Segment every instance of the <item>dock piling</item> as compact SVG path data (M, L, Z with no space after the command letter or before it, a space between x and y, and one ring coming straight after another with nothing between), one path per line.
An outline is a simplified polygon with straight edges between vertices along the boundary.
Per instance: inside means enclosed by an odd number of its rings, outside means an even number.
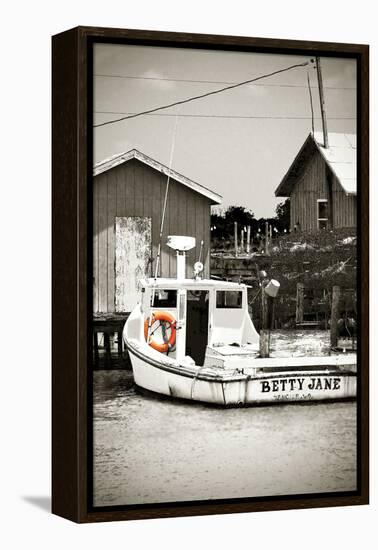
M263 358L267 358L269 357L270 337L270 331L268 330L261 330L260 333L260 357Z
M261 329L268 329L269 327L269 298L265 291L265 287L263 285L261 288Z

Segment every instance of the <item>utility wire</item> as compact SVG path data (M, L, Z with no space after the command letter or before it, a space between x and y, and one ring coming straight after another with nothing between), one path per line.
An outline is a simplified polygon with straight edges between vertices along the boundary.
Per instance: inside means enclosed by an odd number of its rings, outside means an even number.
M180 105L206 97L207 97L233 89L240 87L247 84L285 72L286 72L295 68L308 66L309 62L305 62L300 64L295 64L291 66L257 77L216 90L207 93L192 97L163 106L158 107L151 109L138 113L126 116L115 120L109 121L95 125L93 127L99 127L123 121L129 119L144 115L153 113L157 111L167 109L177 105Z
M189 118L208 118L231 119L261 119L284 120L307 120L312 117L306 116L265 116L243 115L217 115L195 114L179 114L178 117ZM112 111L95 111L95 114L99 114L103 115L107 114L120 115L134 115L139 113ZM177 115L173 113L149 113L145 116L166 117L174 117ZM327 117L327 119L332 120L355 120L355 117ZM321 117L314 117L314 120L321 120ZM116 119L113 121L117 121L120 119Z
M119 75L103 74L99 73L94 75L94 77L109 78L140 80L156 81L171 82L194 83L205 84L220 84L224 85L233 84L237 83L233 81L214 81L206 80L184 79L165 78L159 77L149 77L126 75ZM307 88L307 85L287 84L257 84L254 86L263 87L272 87L295 88ZM356 87L344 87L324 86L324 89L333 90L349 90L356 91ZM317 89L317 86L312 86L312 88Z

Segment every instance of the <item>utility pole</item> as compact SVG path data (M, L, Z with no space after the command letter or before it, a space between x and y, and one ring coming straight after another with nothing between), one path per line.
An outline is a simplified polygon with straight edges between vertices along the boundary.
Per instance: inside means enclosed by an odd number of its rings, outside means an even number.
M316 65L318 81L319 95L320 102L320 106L322 121L324 148L329 148L328 136L326 116L325 110L325 106L323 86L321 67L320 62L320 58L316 56Z

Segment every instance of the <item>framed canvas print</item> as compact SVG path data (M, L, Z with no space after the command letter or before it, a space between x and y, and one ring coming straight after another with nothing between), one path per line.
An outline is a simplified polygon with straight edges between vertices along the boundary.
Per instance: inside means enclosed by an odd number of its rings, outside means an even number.
M368 223L369 147L368 46L362 45L80 27L53 36L53 512L76 522L85 522L346 505L368 504L368 451Z

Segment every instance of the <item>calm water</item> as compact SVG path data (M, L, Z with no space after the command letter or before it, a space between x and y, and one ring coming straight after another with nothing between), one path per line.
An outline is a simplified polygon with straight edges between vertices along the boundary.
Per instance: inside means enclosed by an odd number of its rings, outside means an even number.
M94 422L94 502L96 506L274 495L353 490L356 486L356 402L289 405L224 410L196 404L162 400L136 393L130 373L119 371L105 372L95 372Z

